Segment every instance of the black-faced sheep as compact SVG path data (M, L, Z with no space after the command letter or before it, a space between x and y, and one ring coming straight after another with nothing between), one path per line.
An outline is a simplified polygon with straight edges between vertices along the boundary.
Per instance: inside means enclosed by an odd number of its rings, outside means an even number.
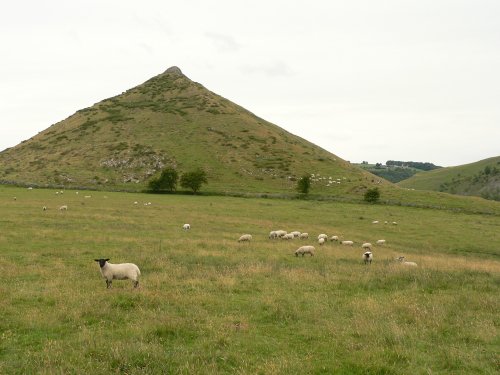
M94 260L99 263L101 275L106 279L107 288L111 288L113 279L121 280L128 279L133 281L134 288L137 288L139 285L139 281L140 271L137 265L130 263L126 263L116 264L108 263L109 258L99 258Z

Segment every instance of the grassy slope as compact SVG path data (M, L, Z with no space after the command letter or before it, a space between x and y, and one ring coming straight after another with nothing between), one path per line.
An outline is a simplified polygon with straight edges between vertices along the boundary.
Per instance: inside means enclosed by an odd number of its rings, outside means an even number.
M312 201L297 201L219 197L151 196L136 194L92 192L92 199L68 190L62 195L50 190L31 190L0 187L2 210L2 230L0 234L0 270L3 280L0 286L0 373L116 373L247 374L334 373L343 374L468 374L473 373L494 374L498 370L499 252L494 245L500 242L500 216L454 213L447 211L377 205L362 205ZM319 249L314 258L295 258L292 254L300 242L269 241L266 233L275 228L308 231L312 239L302 243L313 244L318 233L336 234L357 242L353 249L329 243ZM133 291L129 282L116 280L113 290L106 290L93 258L105 256L116 262L133 261L142 267L141 289ZM374 264L370 267L362 266L360 243L385 237L388 246L374 248ZM389 260L402 254L419 264L418 269L403 269ZM236 240L242 232L254 234L254 242L237 244ZM371 224L372 220L398 221L397 226ZM185 221L193 225L190 232L180 230ZM69 210L61 213L56 207L68 203Z
M431 171L418 173L406 180L397 184L402 187L418 189L439 191L443 189L442 185L446 183L450 184L450 188L453 188L455 193L470 195L480 195L481 191L490 183L492 187L499 185L499 176L491 176L491 178L481 179L475 184L473 180L473 176L478 175L488 166L495 168L500 169L500 156L479 161L475 163L460 166L443 168Z
M205 190L218 191L273 193L294 192L296 185L295 179L311 173L334 178L346 178L341 186L328 187L324 184L316 186L318 191L345 194L358 185L371 185L373 176L353 166L325 150L258 117L239 106L213 93L182 75L163 73L120 95L103 101L80 111L15 147L0 153L0 179L28 183L100 188L109 190L122 189L139 191L145 187L149 179L166 165L175 167L182 173L201 167L207 171L209 183Z

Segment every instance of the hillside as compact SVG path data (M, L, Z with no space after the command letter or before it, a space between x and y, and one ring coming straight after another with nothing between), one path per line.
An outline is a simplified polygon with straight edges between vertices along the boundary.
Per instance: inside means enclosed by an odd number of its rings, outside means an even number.
M453 194L479 196L487 199L500 200L500 156L497 156L466 165L443 168L431 171L418 173L406 180L400 182L398 185L402 187L423 190L431 190L445 192Z
M295 191L297 179L306 174L315 174L312 190L316 193L343 194L356 193L377 182L376 177L352 165L329 152L264 120L188 78L175 66L165 72L121 94L81 110L16 146L0 153L0 180L4 183L117 190L139 191L145 188L149 179L167 166L175 167L181 174L201 167L207 172L209 184L202 190L222 192L240 192L279 193Z

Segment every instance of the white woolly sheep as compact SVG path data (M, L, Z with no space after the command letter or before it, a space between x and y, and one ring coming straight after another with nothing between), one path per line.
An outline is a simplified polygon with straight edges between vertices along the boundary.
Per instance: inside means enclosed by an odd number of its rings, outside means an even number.
M297 231L294 231L290 232L293 236L294 237L299 237L301 233L302 232Z
M413 262L406 261L404 256L401 256L395 259L401 263L401 264L406 266L417 267L417 263Z
M377 220L373 221L372 220L372 224L377 224L380 222Z
M277 232L279 231L271 231L269 234L269 239L274 239L278 238L278 234Z
M245 234L239 237L238 242L250 242L252 239L252 235L248 234Z
M99 263L101 275L106 279L107 288L111 288L113 279L122 280L129 279L133 281L134 288L137 288L139 285L139 281L140 271L137 265L130 263L126 263L116 264L108 263L109 259L100 258L94 260Z
M322 237L318 239L318 242L320 246L324 244L325 242L325 238Z
M393 223L392 221L392 225L398 225L398 223L394 221Z
M294 239L294 235L292 233L289 233L285 234L285 235L281 237L281 239L288 240L292 240Z
M376 244L380 245L384 245L386 242L386 240L382 239L381 240L377 240L376 243Z
M318 241L320 238L324 238L326 241L328 238L329 237L325 234L321 234L319 235L318 236Z
M300 246L295 252L295 256L301 255L304 256L305 254L309 254L312 256L314 256L314 252L315 250L314 246Z
M62 210L67 210L68 208L68 206L67 205L63 205L59 207L59 210L64 211Z
M45 207L44 205L42 208L43 211L46 211L47 209L46 205Z
M372 248L372 244L370 243L363 243L361 247L364 249L369 250L373 249Z
M187 223L183 225L182 229L185 230L189 230L190 228L190 224L187 224Z
M363 259L365 264L371 264L373 257L373 255L371 251L368 251L363 254Z
M352 241L340 241L340 244L350 246L352 246L354 242Z
M308 239L309 236L308 233L304 232L305 233L301 233L299 237L301 239Z
M276 232L275 230L277 237L277 238L281 238L287 234L287 232L283 230L277 230Z
M330 237L330 241L337 241L338 243L339 238L338 236L334 235Z

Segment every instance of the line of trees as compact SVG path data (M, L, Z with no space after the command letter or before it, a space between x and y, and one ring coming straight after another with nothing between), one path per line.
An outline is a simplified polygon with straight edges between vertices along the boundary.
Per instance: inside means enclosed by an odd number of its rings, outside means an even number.
M442 167L434 165L433 163L425 162L402 161L389 160L386 162L386 166L401 166L399 167L405 166L427 171L435 169L442 168Z
M148 185L150 191L155 193L166 192L172 192L176 191L179 180L179 175L176 169L168 167L162 171L159 177L151 179ZM180 184L183 188L192 190L196 194L201 189L202 185L208 183L206 173L203 169L199 168L193 171L184 173L180 177Z

